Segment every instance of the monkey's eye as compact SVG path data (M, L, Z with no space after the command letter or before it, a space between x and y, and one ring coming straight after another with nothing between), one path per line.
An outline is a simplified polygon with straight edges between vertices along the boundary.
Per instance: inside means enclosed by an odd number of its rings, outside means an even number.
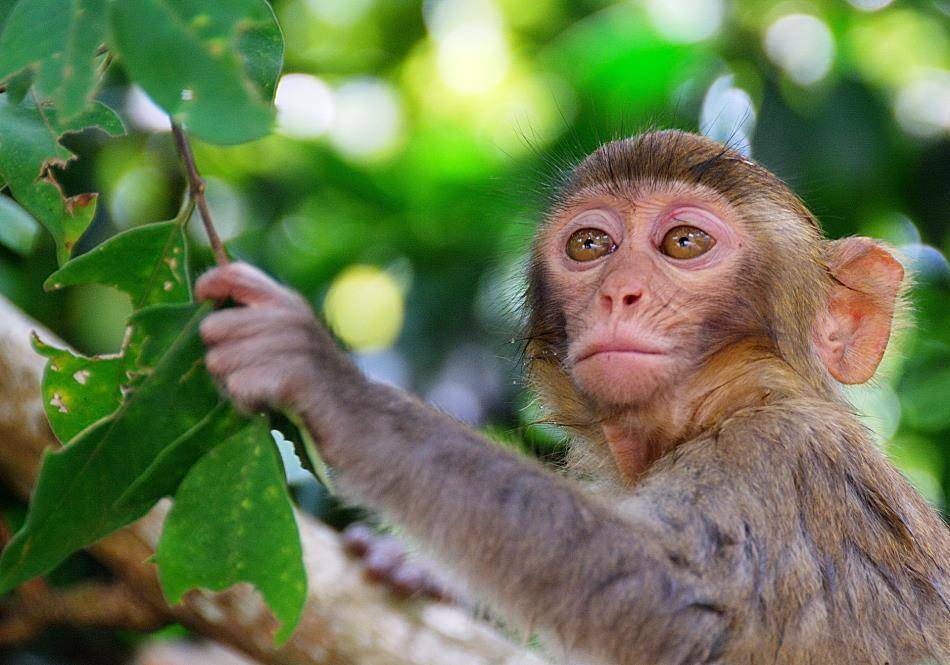
M715 245L716 241L704 231L696 227L683 225L673 228L663 238L660 246L661 252L672 258L684 260L694 258L706 253Z
M566 250L568 256L572 259L579 262L585 262L597 259L613 252L617 247L612 238L604 231L592 228L584 228L573 233L568 240Z

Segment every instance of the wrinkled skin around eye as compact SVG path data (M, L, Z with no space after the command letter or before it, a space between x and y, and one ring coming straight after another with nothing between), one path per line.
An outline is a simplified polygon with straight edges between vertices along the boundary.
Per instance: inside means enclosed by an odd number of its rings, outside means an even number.
M616 249L616 245L610 235L601 230L592 228L584 228L573 233L568 240L566 250L567 255L572 259L579 262L591 261L611 253Z
M660 248L663 253L671 258L684 260L693 258L703 255L715 245L716 241L704 231L693 226L683 225L674 228L667 232L660 244Z

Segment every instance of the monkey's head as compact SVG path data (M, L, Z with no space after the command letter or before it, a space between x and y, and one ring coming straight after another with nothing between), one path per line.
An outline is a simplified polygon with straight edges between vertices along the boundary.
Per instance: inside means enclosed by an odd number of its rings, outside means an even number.
M836 383L863 383L874 374L886 346L903 277L902 265L883 247L865 237L826 241L814 216L778 178L746 157L708 138L676 131L661 131L603 145L571 171L537 237L527 293L529 374L561 420L578 426L610 414L677 397L685 386L694 386L707 369L740 346L745 352L727 362L779 361L819 394L834 393Z

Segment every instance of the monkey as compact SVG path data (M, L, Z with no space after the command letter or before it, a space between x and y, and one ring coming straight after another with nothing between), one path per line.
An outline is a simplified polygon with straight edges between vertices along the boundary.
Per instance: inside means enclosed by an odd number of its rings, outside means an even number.
M828 241L815 217L778 177L743 155L707 137L665 129L605 143L564 174L533 242L525 298L525 377L551 419L571 434L570 473L558 473L494 444L405 392L365 379L301 297L245 263L215 268L197 280L196 297L237 305L213 311L201 324L208 369L237 404L252 412L277 405L298 411L336 475L337 491L393 520L511 622L530 627L573 662L630 665L716 663L905 664L950 662L950 529L878 448L843 396L842 386L871 380L888 343L908 283L902 265L885 245L861 236Z

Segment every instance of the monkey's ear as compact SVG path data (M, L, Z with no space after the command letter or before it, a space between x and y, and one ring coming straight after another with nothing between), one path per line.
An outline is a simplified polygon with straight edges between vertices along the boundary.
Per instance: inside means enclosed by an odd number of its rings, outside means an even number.
M882 358L890 336L893 318L904 275L903 267L893 255L879 244L868 238L852 237L828 243L826 261L834 282L831 288L826 309L819 315L815 331L815 341L818 354L833 377L845 385L863 383L872 377Z

